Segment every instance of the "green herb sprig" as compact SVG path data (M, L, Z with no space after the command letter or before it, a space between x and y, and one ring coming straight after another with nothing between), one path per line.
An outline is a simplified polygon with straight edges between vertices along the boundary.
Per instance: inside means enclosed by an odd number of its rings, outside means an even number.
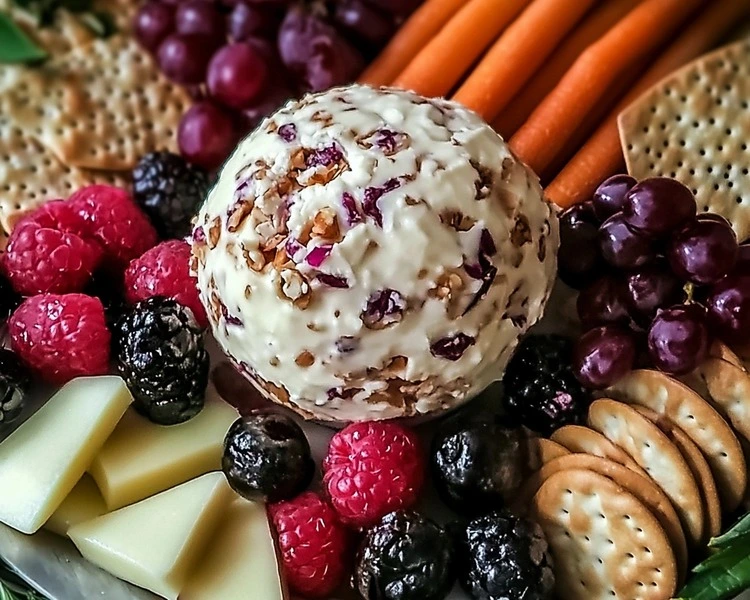
M730 600L745 590L750 589L750 513L724 534L711 540L709 546L713 553L694 568L685 586L676 597L676 600Z
M8 63L12 64L23 63L31 63L43 61L48 57L47 53L40 47L4 13L0 11L0 63Z
M21 579L8 569L6 565L0 561L0 600L47 600L44 596L33 590L27 585Z

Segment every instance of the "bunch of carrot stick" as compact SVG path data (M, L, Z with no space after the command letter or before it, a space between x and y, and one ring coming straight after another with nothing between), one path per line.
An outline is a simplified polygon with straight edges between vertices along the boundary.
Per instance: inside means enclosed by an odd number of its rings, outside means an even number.
M625 167L617 127L617 115L662 78L716 46L738 22L750 15L750 0L501 0L426 0L364 73L359 82L411 89L423 95L450 97L482 115L500 134L509 139L512 150L542 177L548 197L563 208L588 199L602 180Z

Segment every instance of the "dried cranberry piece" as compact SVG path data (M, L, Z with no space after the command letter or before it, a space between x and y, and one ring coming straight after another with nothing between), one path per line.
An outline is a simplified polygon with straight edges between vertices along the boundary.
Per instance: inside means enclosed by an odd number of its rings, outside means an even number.
M403 135L388 129L382 129L377 131L374 142L384 153L389 156L397 152Z
M297 129L295 123L288 123L283 125L278 128L277 133L285 142L290 143L296 139L297 133Z
M383 329L401 321L406 307L406 302L402 295L397 291L393 289L385 289L374 293L368 299L367 304L360 317L365 326L370 329Z
M488 261L486 257L480 255L480 263L478 267L481 271L480 277L474 277L477 279L481 279L482 283L480 287L465 310L463 314L467 314L474 306L486 296L496 277L497 273L497 268Z
M353 336L342 336L336 340L335 344L336 350L340 353L345 354L353 352L358 349L359 345L359 339Z
M456 361L460 359L468 347L472 346L476 341L474 337L460 332L454 335L442 338L431 344L430 349L433 356L448 359L446 360Z
M323 262L327 259L333 249L333 245L325 245L323 246L316 246L308 253L305 259L310 266L317 268L321 266Z
M305 248L296 238L289 237L285 244L285 248L287 255L293 259L296 254Z
M342 198L342 205L345 211L347 219L347 222L350 227L362 222L363 220L362 216L358 208L355 198L349 192L344 192Z
M205 230L199 226L193 230L192 238L195 243L201 244L206 243L206 237Z
M244 328L244 322L239 318L230 313L227 307L224 303L220 303L221 311L223 317L225 321L228 325L231 325Z
M349 287L348 281L343 277L330 274L323 273L319 273L316 278L319 281L325 285L335 288L345 289Z
M366 188L364 192L364 199L362 204L363 212L374 219L378 225L382 227L382 214L377 204L381 197L386 193L395 190L402 184L398 178L392 178L387 181L381 186L375 186Z
M331 145L310 151L306 158L306 164L307 168L321 166L328 167L343 159L343 154L336 144Z
M496 255L497 249L494 240L491 234L488 229L484 228L482 231L480 239L480 252L490 257Z

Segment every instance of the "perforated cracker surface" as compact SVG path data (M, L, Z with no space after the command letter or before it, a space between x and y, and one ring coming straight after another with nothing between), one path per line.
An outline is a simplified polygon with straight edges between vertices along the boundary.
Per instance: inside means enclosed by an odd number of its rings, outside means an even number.
M730 220L740 240L750 239L750 39L726 47L689 65L655 86L621 114L619 120L620 132L629 172L638 178L665 176L676 178L692 189L701 210L717 213Z

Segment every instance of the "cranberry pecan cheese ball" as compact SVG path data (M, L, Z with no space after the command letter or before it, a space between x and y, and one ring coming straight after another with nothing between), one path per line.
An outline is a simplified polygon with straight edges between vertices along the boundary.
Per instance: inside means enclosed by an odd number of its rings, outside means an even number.
M200 213L193 234L193 266L216 339L235 364L268 397L316 420L342 422L419 416L445 411L464 403L501 376L520 335L541 317L555 277L558 230L555 212L545 200L536 176L513 156L501 138L475 114L452 102L428 99L403 91L354 86L334 89L287 104L242 141L223 168Z

